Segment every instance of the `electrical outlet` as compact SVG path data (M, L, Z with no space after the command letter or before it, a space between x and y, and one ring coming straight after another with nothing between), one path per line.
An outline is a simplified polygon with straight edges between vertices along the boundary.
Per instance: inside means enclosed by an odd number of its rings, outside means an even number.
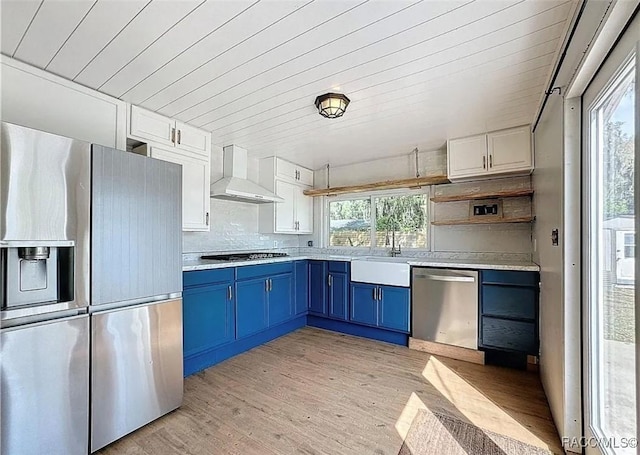
M279 241L275 240L273 242L273 248L278 248L278 242Z

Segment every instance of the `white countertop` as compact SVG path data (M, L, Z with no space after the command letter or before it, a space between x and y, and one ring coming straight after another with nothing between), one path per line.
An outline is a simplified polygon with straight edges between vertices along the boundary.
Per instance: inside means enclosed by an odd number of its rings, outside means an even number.
M404 259L410 266L444 268L477 269L505 270L518 271L539 271L539 266L532 262L488 261L473 259L445 259L410 257L395 257L393 261L401 261ZM345 261L349 262L363 258L360 256L349 256L322 254L294 254L287 257L274 258L245 261L214 262L200 259L192 260L185 260L183 263L183 271L192 271L265 264L302 260L314 260ZM380 257L382 261L386 257Z

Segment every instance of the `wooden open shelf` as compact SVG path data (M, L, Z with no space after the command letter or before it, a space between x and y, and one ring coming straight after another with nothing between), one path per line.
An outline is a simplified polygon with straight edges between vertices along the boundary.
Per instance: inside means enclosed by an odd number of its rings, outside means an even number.
M527 223L531 222L535 220L535 216L526 216L528 217L507 218L503 218L491 217L485 218L481 217L470 219L452 220L436 221L432 221L431 224L436 226L455 225L463 225L486 224L493 224L516 223Z
M519 197L530 196L534 193L534 189L520 189L518 190L510 190L489 192L457 195L445 196L436 196L431 198L431 201L436 203L445 202L466 201L488 199L502 198Z
M360 185L336 187L323 189L316 189L304 190L304 195L313 197L324 196L328 196L351 193L368 192L378 190L405 188L413 188L430 185L449 183L447 176L442 175L396 180L391 180Z

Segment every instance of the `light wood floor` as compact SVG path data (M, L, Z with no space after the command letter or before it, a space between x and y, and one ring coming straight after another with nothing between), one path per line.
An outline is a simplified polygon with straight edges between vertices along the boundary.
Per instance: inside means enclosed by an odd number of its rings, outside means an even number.
M397 346L306 327L186 379L184 403L181 408L104 449L101 453L141 455L188 454L216 455L221 454L256 455L279 454L397 454L413 418L418 410L425 407L469 421L483 428L562 453L554 424L537 374L495 367L483 366L443 358Z

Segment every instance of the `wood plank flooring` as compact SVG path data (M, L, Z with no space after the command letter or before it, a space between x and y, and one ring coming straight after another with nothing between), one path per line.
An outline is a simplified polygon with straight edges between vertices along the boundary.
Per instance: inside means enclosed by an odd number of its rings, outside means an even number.
M483 428L561 453L558 436L537 374L452 360L398 346L306 327L185 379L185 401L181 408L103 449L102 454L154 455L183 454L203 455L232 454L244 455L293 454L382 454L396 455L417 411L426 407L473 423Z

